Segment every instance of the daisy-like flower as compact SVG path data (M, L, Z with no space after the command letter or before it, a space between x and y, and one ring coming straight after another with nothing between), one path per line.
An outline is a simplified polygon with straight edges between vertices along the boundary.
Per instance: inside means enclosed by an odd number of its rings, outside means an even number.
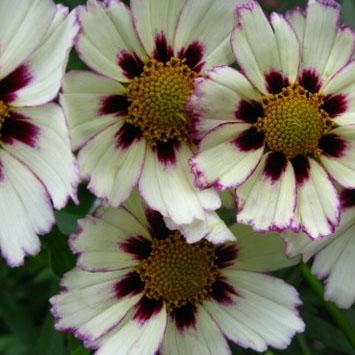
M38 235L48 232L54 222L53 208L63 208L69 197L76 199L76 188L78 179L69 139L69 135L62 110L56 103L48 103L57 96L65 69L69 51L73 44L74 38L78 30L74 14L68 14L68 9L60 5L56 6L52 0L23 0L19 1L1 0L0 5L0 179L0 247L2 255L12 267L22 264L25 254L35 255L39 250L40 246Z
M118 0L100 2L89 0L87 6L78 9L81 28L76 47L81 59L98 74L87 71L69 72L64 81L61 102L68 117L75 149L81 149L78 156L82 178L89 180L88 188L96 195L107 200L112 205L117 207L128 198L134 186L138 186L141 194L153 209L160 211L163 215L172 217L176 223L189 223L194 219L204 219L204 210L213 210L221 206L218 196L214 190L198 191L194 186L188 160L192 155L193 144L189 124L191 120L184 108L194 88L194 79L202 74L204 70L218 64L225 64L234 61L229 45L229 36L233 26L234 9L238 0L195 0L191 1L177 0L131 0L131 9Z
M354 33L349 27L339 25L340 5L332 0L310 0L305 11L297 8L284 16L274 13L267 19L257 2L250 1L237 7L238 21L232 33L231 42L237 60L241 68L240 72L224 66L210 71L207 78L199 79L197 92L190 104L194 114L197 138L203 138L197 156L191 161L196 179L196 184L201 188L214 187L218 190L236 186L238 222L250 224L259 231L292 229L296 231L303 231L313 238L331 234L339 222L340 204L334 181L347 188L355 188L355 108L354 103L355 63L352 59L354 47Z
M344 190L341 194L341 202L343 209L341 221L334 235L323 238L320 240L312 241L305 235L292 235L288 233L285 239L287 244L287 255L292 256L302 254L303 261L307 262L315 255L312 267L312 271L317 277L325 282L325 299L336 303L340 308L349 308L355 301L355 285L354 281L355 267L355 190Z
M203 234L207 232L207 238L192 244L187 243L184 237L192 231L171 230L167 228L161 215L142 205L141 200L134 195L121 209L99 208L95 215L81 220L79 232L71 237L72 250L79 255L77 268L66 274L62 281L63 292L52 298L52 312L56 320L56 329L63 331L70 331L83 340L86 347L97 349L97 354L207 354L231 354L225 337L243 347L263 351L269 346L286 348L294 334L304 330L304 324L297 311L300 301L296 290L279 279L262 273L294 264L299 259L289 259L284 256L282 239L276 234L266 238L253 232L249 226L233 226L232 231L238 235L238 242L214 244L207 239L214 240L215 226L201 223ZM225 226L222 234L228 239L230 234Z

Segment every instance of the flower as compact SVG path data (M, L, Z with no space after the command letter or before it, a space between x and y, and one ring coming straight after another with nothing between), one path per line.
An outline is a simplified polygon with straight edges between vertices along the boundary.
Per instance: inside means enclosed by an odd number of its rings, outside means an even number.
M68 14L68 9L49 0L26 0L20 1L2 0L0 6L0 40L1 44L0 63L0 212L1 216L0 229L0 246L2 255L10 266L17 266L23 263L25 255L34 255L40 250L39 234L47 233L54 222L53 208L63 208L69 197L76 200L76 188L78 181L74 157L71 151L71 146L63 112L56 103L51 102L57 95L65 69L69 52L78 29L75 19L75 14Z
M355 63L352 59L354 44L354 33L350 28L339 24L340 5L332 0L310 0L305 12L297 8L289 12L285 16L274 13L267 19L257 2L250 1L237 7L238 21L232 33L231 44L242 72L226 67L215 68L208 73L206 78L199 78L197 91L189 103L193 112L196 138L202 138L197 156L191 161L197 186L201 188L213 187L217 189L236 188L238 222L250 224L259 231L292 229L296 232L303 231L313 238L331 234L339 223L340 213L340 204L334 181L347 188L355 188L355 130L353 94L355 82Z
M355 264L355 190L344 189L341 194L341 202L344 209L339 227L337 229L335 234L315 241L310 240L307 236L288 233L286 233L287 255L292 256L302 254L305 263L315 255L312 267L312 271L317 277L325 282L325 299L336 303L340 308L349 308L355 301L355 286L354 282Z
M231 229L238 237L238 241L214 244L205 239L189 244L181 231L168 229L161 215L143 205L139 196L134 193L122 208L99 208L95 214L80 221L79 231L70 238L72 250L79 255L77 267L62 278L62 292L51 299L52 311L56 321L56 328L61 331L70 331L83 340L86 347L97 349L97 354L155 354L159 351L163 354L176 354L182 352L189 354L231 354L225 337L243 347L265 352L268 345L278 348L286 348L294 334L304 330L304 324L297 311L300 301L296 290L279 279L261 273L271 271L296 263L299 259L289 259L284 255L282 239L276 233L267 237L254 233L249 226L235 225ZM208 236L213 240L214 227L210 225Z
M229 37L233 24L233 10L238 0L213 1L209 0L131 1L131 8L127 8L123 2L116 0L101 2L89 0L87 6L78 9L81 26L76 48L82 60L98 74L87 71L73 71L65 77L61 102L68 118L75 149L79 149L78 157L82 178L90 181L88 187L96 196L106 199L112 206L119 207L129 196L134 186L138 186L140 193L151 207L165 216L170 216L177 224L190 223L194 219L205 219L205 210L214 210L220 206L219 197L214 190L199 191L194 187L192 174L188 162L194 148L189 125L190 118L185 110L185 106L194 88L193 78L200 76L204 70L218 64L226 64L234 61L229 45Z

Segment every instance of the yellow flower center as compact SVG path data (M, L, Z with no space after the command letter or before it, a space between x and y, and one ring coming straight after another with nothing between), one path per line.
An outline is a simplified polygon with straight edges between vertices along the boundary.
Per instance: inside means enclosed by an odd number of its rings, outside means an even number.
M331 117L321 108L324 101L323 96L319 93L310 93L299 84L295 83L283 89L281 93L277 94L271 94L264 97L262 103L264 111L264 117L259 118L257 125L258 129L264 133L267 146L271 151L275 151L283 153L289 160L299 155L307 155L312 154L317 155L318 151L318 141L332 126Z
M9 117L9 109L7 105L2 101L0 99L0 136L1 134L1 129L4 123L6 118Z
M215 263L216 258L214 245L205 240L194 244L188 244L179 232L175 232L166 239L162 240L154 239L152 243L152 251L149 257L141 262L138 268L138 272L142 280L145 284L145 293L147 297L158 300L163 299L167 306L168 310L173 308L182 306L189 302L193 304L201 303L210 293L212 285L218 275L218 269Z
M188 136L187 114L185 108L188 98L192 94L194 87L193 81L197 74L188 67L183 60L173 57L168 62L163 63L153 59L146 61L142 74L131 81L127 90L127 94L130 104L126 121L141 129L145 138L154 146L157 141L165 142L171 139L176 139L179 141L186 141Z

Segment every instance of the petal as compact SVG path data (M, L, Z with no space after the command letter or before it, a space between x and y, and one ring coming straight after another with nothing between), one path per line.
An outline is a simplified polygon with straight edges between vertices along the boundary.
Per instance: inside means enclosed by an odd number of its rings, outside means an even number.
M76 253L80 254L78 261L78 265L83 269L90 271L112 271L136 266L138 262L134 254L127 252L125 246L127 241L134 236L150 239L147 227L138 222L134 216L123 208L117 209L102 208L97 211L95 217L90 216L80 221L77 233L72 236L70 240L71 249Z
M226 123L216 128L206 135L200 144L198 153L191 161L192 170L195 175L195 184L201 188L212 187L220 189L224 189L238 186L246 180L252 173L260 160L264 150L264 142L263 138L250 124L238 123Z
M237 9L238 22L232 33L232 37L231 42L234 53L240 66L245 74L254 85L263 93L267 93L267 87L264 74L275 71L280 72L281 66L276 38L274 33L262 9L258 3L253 1L240 4Z
M167 312L164 305L160 310L160 311L150 317L151 318L142 324L135 319L128 316L126 318L120 326L119 329L114 329L110 334L100 341L101 345L99 349L95 354L100 355L123 354L121 355L136 354L149 355L157 352L163 339L167 321Z
M103 130L112 124L118 121L117 112L101 112L102 105L105 98L124 94L124 87L118 82L87 71L72 71L64 76L63 89L63 93L60 101L62 105L69 123L74 149L77 149L99 132Z
M38 253L40 249L40 243L37 234L45 234L50 230L55 221L49 197L44 187L41 183L30 170L17 160L2 149L0 152L0 213L1 217L0 230L0 246L2 254L10 266L18 266L22 264L26 255L34 255Z
M131 7L136 29L142 42L144 47L149 55L152 55L155 49L156 44L156 40L159 35L163 34L167 41L168 45L172 45L178 20L185 0L167 0L163 2L159 0L131 0Z
M305 15L304 10L298 7L296 7L286 12L285 16L287 20L296 34L297 38L301 45L302 45L304 37L305 26L306 24Z
M348 126L338 127L331 132L334 139L331 139L323 149L323 153L320 157L320 161L328 172L338 183L347 188L355 188L355 125ZM329 147L330 151L325 150Z
M340 6L336 1L330 0L309 0L307 8L305 30L302 52L302 69L315 69L322 77L328 62L331 58L331 54L335 41L337 33L337 27L340 15Z
M2 79L18 67L33 51L42 41L56 13L56 7L53 1L49 0L24 0L19 3L11 0L2 0L0 6L0 10L1 18L0 22L1 44L0 67L0 78Z
M303 168L297 167L295 169L297 185L297 209L296 214L299 221L299 225L302 226L303 231L309 235L313 240L333 233L339 222L340 212L340 205L337 191L324 170L315 160L306 158L308 161ZM323 191L327 191L326 195Z
M271 230L280 231L289 228L293 219L296 200L296 191L295 176L290 162L279 153L266 153L263 157L252 176L242 185L236 190L238 205L237 219L239 223L244 223L252 225L255 230L262 231L267 231Z
M163 162L156 152L148 149L145 159L144 166L139 182L139 190L144 199L151 208L158 211L165 217L169 217L177 224L186 224L190 223L195 219L203 220L205 217L205 210L214 210L220 207L220 200L217 193L211 190L198 191L193 185L193 179L188 162L192 155L190 149L183 143L181 147L173 148L174 162Z
M176 52L186 49L193 43L199 43L203 49L203 58L204 68L210 68L217 65L233 63L234 59L230 46L230 33L233 27L234 19L234 10L238 1L234 0L215 1L213 0L203 0L201 1L187 1L181 14L176 32L174 47Z
M4 148L25 165L27 165L31 170L41 181L45 186L52 199L54 206L58 209L64 208L70 196L75 202L77 199L76 192L79 181L75 159L71 151L71 147L69 139L69 135L62 110L55 104L48 104L37 107L19 108L14 111L28 118L28 122L33 124L40 129L40 132L35 146L33 147L20 141L13 144L5 144Z
M228 345L220 330L205 310L201 307L199 307L195 314L195 322L194 326L182 330L178 329L176 325L172 319L169 319L161 349L161 353L170 355L191 354L203 354L226 355L230 354L230 350Z
M133 188L137 182L142 170L146 145L145 140L141 138L141 133L133 131L132 135L126 130L125 125L113 124L86 143L80 151L78 156L81 174L84 178L89 180L88 188L97 196L106 199L114 206L118 206L128 198ZM122 142L122 135L127 141Z
M296 290L282 281L273 277L257 273L242 271L229 271L227 281L233 285L237 293L233 298L233 304L225 304L213 302L208 302L205 308L211 315L228 338L239 345L246 348L250 348L257 351L265 351L269 345L279 349L286 349L296 332L302 332L304 329L304 324L295 308L301 303Z
M188 105L194 120L193 125L199 139L201 138L210 130L225 122L235 121L250 122L245 120L245 115L237 115L238 111L243 102L254 102L259 101L261 97L258 92L240 72L228 67L218 67L207 72L207 78L196 79L196 87L194 95L192 96ZM255 117L257 111L250 111L245 114L251 116L254 121L259 117Z
M127 313L138 301L141 295L132 295L118 299L115 293L115 285L128 271L98 273L89 273L78 269L74 269L65 275L62 281L65 291L50 299L52 306L52 312L56 321L55 327L59 330L64 331L73 331L75 335L86 342L95 340L109 331L122 320Z
M90 67L94 70L111 78L121 81L128 81L128 77L124 74L124 69L119 66L119 59L121 55L129 54L136 55L140 58L144 58L145 54L134 28L130 10L120 1L110 1L106 7L104 3L94 0L90 0L86 7L79 7L78 12L81 25L81 30L76 47L82 60Z
M69 53L79 28L76 22L75 13L67 14L67 9L61 6L58 6L57 14L52 23L51 29L45 40L41 45L24 63L31 74L32 78L28 85L16 92L16 98L12 104L15 106L38 105L43 104L52 100L57 96L64 75Z
M179 230L183 234L186 239L188 243L194 243L199 241L204 238L212 243L216 244L225 242L230 241L236 241L236 239L224 222L215 212L206 212L206 216L205 220L201 221L197 220L190 224L180 225L175 224L171 219L165 218L166 225L172 230Z
M239 224L234 224L230 227L238 241L238 255L236 261L230 267L231 269L261 272L270 272L297 264L301 259L298 257L290 258L285 255L285 246L283 241L279 234L273 233L261 234L254 231L250 226Z

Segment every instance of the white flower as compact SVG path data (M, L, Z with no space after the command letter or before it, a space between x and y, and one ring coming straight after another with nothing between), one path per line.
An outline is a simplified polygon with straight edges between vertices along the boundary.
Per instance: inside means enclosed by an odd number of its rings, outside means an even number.
M216 189L237 188L237 218L239 222L249 224L259 231L292 229L296 231L303 231L313 238L331 234L339 223L340 205L334 181L347 188L355 188L355 119L354 92L355 88L354 33L350 28L339 24L340 5L334 0L310 0L305 12L297 8L284 16L274 13L267 19L257 2L250 1L237 7L238 21L232 33L231 43L242 72L226 67L220 67L210 71L207 78L199 78L197 91L190 103L195 119L196 138L203 138L197 155L191 162L196 178L197 185L201 188L215 187Z
M0 228L0 245L1 253L10 266L17 266L23 263L26 254L34 255L40 250L39 235L48 232L54 222L53 208L63 208L69 197L76 200L76 189L78 178L69 140L69 135L62 110L57 104L49 102L57 96L65 69L69 52L78 29L74 14L68 14L68 9L49 0L0 0L0 213L1 217Z
M124 206L119 209L109 208L99 208L95 214L80 221L79 231L71 237L71 248L79 257L77 267L65 275L62 281L63 292L51 299L53 314L56 320L56 329L63 331L70 331L83 340L86 347L97 349L97 354L150 354L155 355L159 350L161 354L231 354L225 337L243 347L263 352L270 346L283 349L287 347L295 333L304 331L304 322L300 319L297 308L301 303L296 290L279 279L263 274L298 262L299 258L289 259L284 255L282 239L277 234L258 235L247 226L235 225L231 229L238 237L238 242L214 244L205 239L193 244L187 243L182 232L167 229L161 215L142 204L140 199L134 193ZM212 232L207 236L213 239L214 228L204 227ZM190 234L191 230L185 229L184 233Z
M287 233L286 241L287 245L287 255L292 256L301 254L305 263L314 256L314 260L312 266L312 271L317 277L325 282L325 299L336 303L340 308L349 308L355 301L355 284L354 280L355 268L355 190L344 190L341 195L342 206L344 209L339 227L334 235L326 237L316 241L311 240L304 235L294 235Z
M98 74L87 71L69 72L64 81L61 102L68 117L75 149L80 149L78 156L82 178L89 180L88 188L96 195L105 199L112 205L117 207L129 197L133 187L138 186L140 193L151 207L178 223L189 223L196 219L204 220L206 210L215 210L221 203L216 192L212 190L198 191L194 186L188 160L192 155L193 143L191 135L190 118L184 107L194 88L193 79L207 69L219 64L228 64L234 60L229 45L229 37L233 24L234 10L238 0L195 0L191 1L177 0L131 0L131 9L118 0L100 2L89 0L87 6L78 10L81 28L76 47L81 59Z

